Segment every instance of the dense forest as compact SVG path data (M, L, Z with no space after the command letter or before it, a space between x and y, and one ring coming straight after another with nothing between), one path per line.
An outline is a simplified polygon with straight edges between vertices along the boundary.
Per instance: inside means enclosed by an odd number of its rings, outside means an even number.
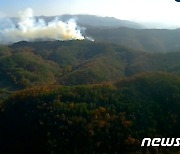
M0 46L0 75L1 87L7 89L19 89L29 87L36 85L49 84L77 85L82 84L91 84L115 80L120 78L134 75L138 73L147 72L155 72L159 71L171 73L178 75L180 74L180 52L160 53L149 53L138 50L133 50L130 48L110 43L99 43L88 41L52 41L41 42L21 42L8 46Z
M117 44L98 41L96 42L74 40L76 41L50 41L20 42L10 45L0 46L0 153L4 154L8 153L29 154L37 153L50 154L69 153L82 154L106 154L133 153L142 154L146 153L157 154L170 154L177 153L180 149L179 147L147 147L141 148L141 142L143 138L148 137L152 138L159 137L180 137L180 51L162 52L148 52L144 50L135 49Z
M116 82L92 85L72 86L46 86L36 87L16 92L1 104L0 129L1 137L0 141L1 145L0 149L2 153L12 153L15 151L18 153L102 153L120 153L141 152L148 151L152 153L159 150L162 153L167 153L170 151L175 151L178 149L166 148L154 148L140 149L141 140L145 137L172 137L180 135L180 112L179 110L180 106L179 102L180 98L180 78L175 76L164 73L144 73L116 81Z

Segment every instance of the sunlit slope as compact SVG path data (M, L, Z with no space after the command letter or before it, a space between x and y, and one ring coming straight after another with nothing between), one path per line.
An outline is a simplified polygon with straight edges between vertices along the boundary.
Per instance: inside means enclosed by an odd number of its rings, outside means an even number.
M27 87L37 85L47 84L51 84L55 82L56 82L56 78L59 72L59 66L53 62L42 59L42 57L31 52L31 49L17 50L10 50L12 49L5 47L0 48L0 77L1 85L0 83L1 88L15 88L22 87L20 88Z
M138 73L152 71L159 71L171 73L179 75L180 71L180 52L164 53L148 53L138 50L133 50L129 48L109 43L99 43L87 41L48 41L44 42L21 42L14 44L10 46L2 46L0 50L0 69L1 77L0 75L1 85L0 83L1 88L10 87L8 88L30 87L35 85L50 84L61 84L70 85L85 84L98 83L106 81L118 80L120 78L132 75Z

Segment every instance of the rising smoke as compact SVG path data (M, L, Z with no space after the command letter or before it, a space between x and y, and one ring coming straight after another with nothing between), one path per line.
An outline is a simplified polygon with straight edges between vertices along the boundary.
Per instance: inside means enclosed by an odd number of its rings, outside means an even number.
M75 39L82 40L85 38L81 33L81 32L76 23L75 20L71 19L69 21L65 22L60 21L57 17L53 21L46 23L44 19L36 19L33 15L33 10L30 8L27 9L19 13L19 18L17 24L15 24L9 19L8 19L1 21L0 19L0 43L3 44L14 43L20 41L24 41L45 40L71 40Z

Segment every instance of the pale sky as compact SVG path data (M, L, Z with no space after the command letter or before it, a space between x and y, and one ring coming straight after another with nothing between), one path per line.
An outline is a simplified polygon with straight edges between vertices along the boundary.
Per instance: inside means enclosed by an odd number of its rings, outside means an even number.
M0 0L0 16L17 16L19 11L23 10L29 7L34 10L35 15L44 15L49 16L53 15L72 14L89 14L103 16L108 16L126 20L128 20L145 23L149 22L154 23L161 23L165 25L175 25L180 27L180 4L174 0Z

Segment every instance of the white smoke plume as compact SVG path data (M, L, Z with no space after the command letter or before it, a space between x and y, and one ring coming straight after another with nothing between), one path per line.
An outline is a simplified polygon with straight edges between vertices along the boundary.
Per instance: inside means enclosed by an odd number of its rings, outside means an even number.
M17 24L18 25L14 24L10 20L2 21L3 22L2 24L0 20L0 25L4 25L0 27L0 44L5 44L12 43L20 41L24 41L45 40L71 40L75 39L82 40L84 39L84 36L82 36L81 32L76 23L75 20L71 19L69 21L65 22L60 21L57 17L53 21L46 23L44 19L38 19L34 18L33 14L33 10L31 8L27 8L27 9L21 12L19 12L19 20Z

